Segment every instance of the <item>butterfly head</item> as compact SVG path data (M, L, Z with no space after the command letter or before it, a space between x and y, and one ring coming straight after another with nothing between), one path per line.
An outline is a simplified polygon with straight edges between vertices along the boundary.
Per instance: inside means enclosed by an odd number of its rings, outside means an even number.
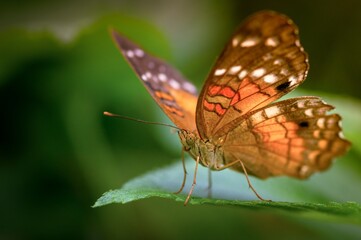
M196 134L186 130L180 130L178 133L180 139L185 151L190 151L196 144L197 138L199 138Z

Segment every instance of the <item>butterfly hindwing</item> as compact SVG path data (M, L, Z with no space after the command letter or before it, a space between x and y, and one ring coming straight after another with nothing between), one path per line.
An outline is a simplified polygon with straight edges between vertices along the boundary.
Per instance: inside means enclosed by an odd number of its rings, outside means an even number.
M251 111L265 106L297 87L305 78L308 68L308 61L307 56L300 44L297 28L288 17L271 11L265 11L254 14L245 21L233 35L208 76L197 103L197 127L202 138L209 138L213 135L223 126L229 122Z
M179 72L168 64L157 58L152 56L113 29L111 33L113 40L125 58L132 67L147 89L153 98L172 121L180 128L192 131L196 131L195 116L195 112L197 100L197 94L195 86L186 80L184 78Z
M327 115L327 112L334 107L325 103L317 97L299 97L277 102L261 109L256 110L247 114L241 119L234 120L234 122L223 127L221 132L226 134L215 136L223 141L223 148L225 155L225 159L230 162L240 159L244 162L249 172L254 175L261 178L266 178L270 176L285 175L291 176L297 178L306 178L315 172L327 169L330 165L333 158L345 153L350 144L342 135L342 130L340 126L341 121L341 117L336 114ZM243 171L238 165L235 170Z

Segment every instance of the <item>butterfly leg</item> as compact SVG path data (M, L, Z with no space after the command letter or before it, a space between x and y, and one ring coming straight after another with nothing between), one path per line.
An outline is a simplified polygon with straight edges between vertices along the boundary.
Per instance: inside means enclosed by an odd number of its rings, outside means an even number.
M232 162L217 168L217 170L222 170L230 167L238 163L240 163L241 166L246 177L246 179L250 189L252 190L259 200L260 199L262 201L272 201L270 200L265 199L260 196L252 185L249 179L247 171L242 161L241 160L237 160L233 162Z
M183 177L183 181L181 186L179 190L173 193L177 194L180 193L183 189L185 185L187 173L186 168L184 156L184 150L182 147L182 151L181 155L182 159L183 171L184 175Z
M184 203L184 206L186 206L189 201L192 194L195 186L196 184L196 177L198 169L199 162L200 160L200 156L198 156L196 160L196 164L194 173L193 182L190 190L186 199Z
M212 173L210 168L208 168L208 190L207 188L208 192L207 197L210 198L212 197Z
M260 200L265 201L270 201L272 200L268 200L264 199L260 196L252 185L250 181L245 167L242 161L239 160L239 162L241 165L247 180L249 187Z

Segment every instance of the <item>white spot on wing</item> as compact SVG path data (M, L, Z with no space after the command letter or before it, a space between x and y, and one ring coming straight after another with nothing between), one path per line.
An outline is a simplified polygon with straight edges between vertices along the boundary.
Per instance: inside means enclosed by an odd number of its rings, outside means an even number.
M261 122L265 120L265 118L262 114L262 111L257 111L257 112L251 115L250 118L249 118L252 124L252 125L256 125L256 124Z
M152 76L153 75L149 72L146 72L145 75L147 79L150 79Z
M239 79L243 79L248 73L248 71L247 70L243 70L238 74L238 77Z
M214 73L215 76L219 76L224 74L226 71L226 69L217 69Z
M180 87L180 83L177 81L173 79L171 79L169 80L169 84L172 88L177 89L181 88Z
M141 78L142 78L143 81L148 81L148 79L146 75L147 74L142 74Z
M300 172L299 170L300 175L305 177L310 175L311 174L311 170L310 167L309 167L305 165L301 167Z
M144 51L140 49L136 49L135 48L134 53L137 57L143 57L144 55Z
M325 118L319 118L317 121L317 126L322 129L325 128Z
M158 77L160 81L165 82L167 80L167 76L163 73L159 73L161 74L158 74Z
M291 86L297 83L298 81L297 77L293 76L292 75L289 79L290 83Z
M267 46L271 47L275 47L279 45L279 39L276 37L270 37L266 39L265 44Z
M313 115L313 111L310 107L310 109L306 109L304 113L305 113L306 116L312 117Z
M305 106L305 102L304 101L301 101L297 102L297 107L300 108L304 108Z
M238 45L240 40L239 37L234 37L232 40L232 46L235 47Z
M273 65L281 65L283 61L282 59L278 58L279 59L275 59L273 63L275 64Z
M239 64L238 66L234 66L230 68L229 73L232 74L236 74L241 70L241 66Z
M256 69L251 73L253 77L258 78L264 75L266 71L264 68L260 68Z
M133 58L134 56L134 52L132 50L128 50L126 53L126 54L129 58Z
M342 131L340 131L339 133L338 131L338 135L341 139L345 139L345 137Z
M196 91L196 87L190 83L188 82L184 82L183 84L183 88L187 91L193 93L197 92Z
M277 81L277 77L273 74L269 74L265 76L264 76L263 80L267 83L273 83Z
M258 45L259 40L260 39L255 37L251 37L246 39L242 42L241 42L240 46L243 47L251 47L256 45L257 43Z
M281 112L279 107L278 106L275 106L267 108L264 110L268 118L269 118L279 115Z

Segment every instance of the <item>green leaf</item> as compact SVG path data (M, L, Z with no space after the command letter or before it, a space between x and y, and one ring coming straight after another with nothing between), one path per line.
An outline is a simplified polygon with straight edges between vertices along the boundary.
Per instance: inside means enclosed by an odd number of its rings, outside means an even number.
M230 206L234 206L259 210L282 210L292 214L319 219L326 219L333 221L361 224L361 207L358 203L354 202L336 203L338 202L317 203L312 201L308 202L284 202L274 201L270 202L264 201L249 201L253 198L249 189L234 185L238 185L243 175L227 170L216 173L213 179L215 183L213 189L214 198L205 198L206 191L204 182L206 182L207 169L203 168L198 171L197 179L202 183L196 185L196 189L189 203L195 205L204 204ZM182 194L175 194L171 192L178 189L182 176L181 177L182 168L181 164L177 163L167 167L153 171L132 180L127 183L120 189L108 191L99 198L93 207L98 207L113 203L126 203L152 197L157 197L175 200L175 201L184 202L186 197L186 191ZM273 185L265 184L268 186L261 190L269 189L266 195L276 197L276 194L271 194L271 192L275 193L276 187L284 187L285 183L275 180ZM300 188L296 183L291 181L289 188L284 196L288 195L289 199L297 195ZM228 190L229 186L221 187L221 184L215 182L220 180L224 184L230 183L229 179L235 179L236 184L232 183L233 193L224 195L221 190ZM254 178L251 179L257 189L260 187L261 181ZM191 161L187 161L187 166L193 165ZM189 184L184 188L189 190ZM221 180L226 177L228 181ZM248 201L240 201L242 198ZM232 199L238 200L228 200L225 198Z

